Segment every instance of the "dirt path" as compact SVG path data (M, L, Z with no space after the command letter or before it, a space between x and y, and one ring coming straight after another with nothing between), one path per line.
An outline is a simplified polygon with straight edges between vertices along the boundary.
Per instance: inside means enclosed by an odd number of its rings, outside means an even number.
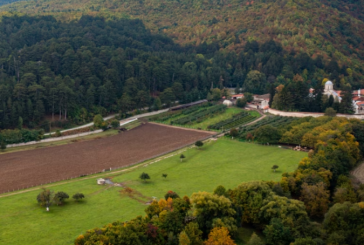
M360 182L364 184L364 162L362 163L355 169L351 172L352 175L357 178Z
M179 129L191 131L198 132L202 132L213 135L217 133L216 132L203 130L196 129L190 128L181 127L177 126L169 125L161 123L151 122L148 123L152 124L161 125L167 127Z

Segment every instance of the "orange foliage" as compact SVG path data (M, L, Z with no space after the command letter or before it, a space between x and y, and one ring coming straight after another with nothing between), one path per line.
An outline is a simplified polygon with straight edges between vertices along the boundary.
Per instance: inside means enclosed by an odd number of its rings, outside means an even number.
M236 243L230 237L228 229L224 227L215 227L217 228L213 228L209 234L208 239L208 240L203 243L206 245L236 245Z

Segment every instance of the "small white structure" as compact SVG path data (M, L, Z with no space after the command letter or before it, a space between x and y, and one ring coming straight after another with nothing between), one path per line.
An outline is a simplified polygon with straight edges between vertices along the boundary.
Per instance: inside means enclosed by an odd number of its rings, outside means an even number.
M100 185L104 185L105 183L105 179L101 178L97 179L97 184Z
M228 107L232 106L233 103L229 100L224 100L223 103L225 105Z

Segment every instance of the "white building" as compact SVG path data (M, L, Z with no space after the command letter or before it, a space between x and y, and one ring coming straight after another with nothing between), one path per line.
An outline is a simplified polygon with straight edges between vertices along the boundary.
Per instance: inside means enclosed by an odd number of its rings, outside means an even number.
M234 104L229 100L224 100L223 103L225 105L228 107L230 107Z
M364 93L364 89L358 89L360 90L355 90L353 93L353 106L355 110L355 114L364 114L364 99L363 95ZM342 99L340 90L334 90L333 88L333 84L331 81L327 81L325 84L325 88L323 94L328 96L329 97L332 95L334 99L335 102L337 102L341 103ZM310 92L310 94L313 94L313 90L311 87Z
M341 92L342 91L335 91L333 88L333 83L331 81L327 81L325 84L325 88L323 94L326 95L327 95L327 97L333 96L335 102L339 102L340 103L342 99L340 96Z

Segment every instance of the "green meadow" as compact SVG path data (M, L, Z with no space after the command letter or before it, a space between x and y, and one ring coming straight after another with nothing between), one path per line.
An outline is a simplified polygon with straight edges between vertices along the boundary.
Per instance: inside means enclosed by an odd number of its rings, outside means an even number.
M96 181L102 174L89 179L82 179L68 183L61 183L49 188L54 191L64 191L71 196L77 192L83 192L86 197L84 201L77 203L70 199L64 206L50 206L50 213L36 203L36 197L40 190L36 190L9 196L0 195L0 244L19 244L56 245L72 244L75 238L89 229L102 226L117 220L128 220L138 215L144 215L145 203L153 197L162 198L168 190L173 190L181 196L188 195L200 191L213 191L215 187L221 184L227 188L233 188L243 182L258 180L280 180L282 173L295 170L300 160L307 154L271 146L262 146L223 138L216 141L211 141L205 144L201 149L189 148L182 153L187 157L180 163L180 151L170 155L161 161L152 160L145 162L132 170L120 173L111 173L112 180L131 188L135 193L129 196L121 193L123 187L97 185ZM140 180L139 175L143 172L148 173L152 179L145 182ZM276 163L280 168L274 173L270 168ZM167 174L167 178L163 178L161 174Z

